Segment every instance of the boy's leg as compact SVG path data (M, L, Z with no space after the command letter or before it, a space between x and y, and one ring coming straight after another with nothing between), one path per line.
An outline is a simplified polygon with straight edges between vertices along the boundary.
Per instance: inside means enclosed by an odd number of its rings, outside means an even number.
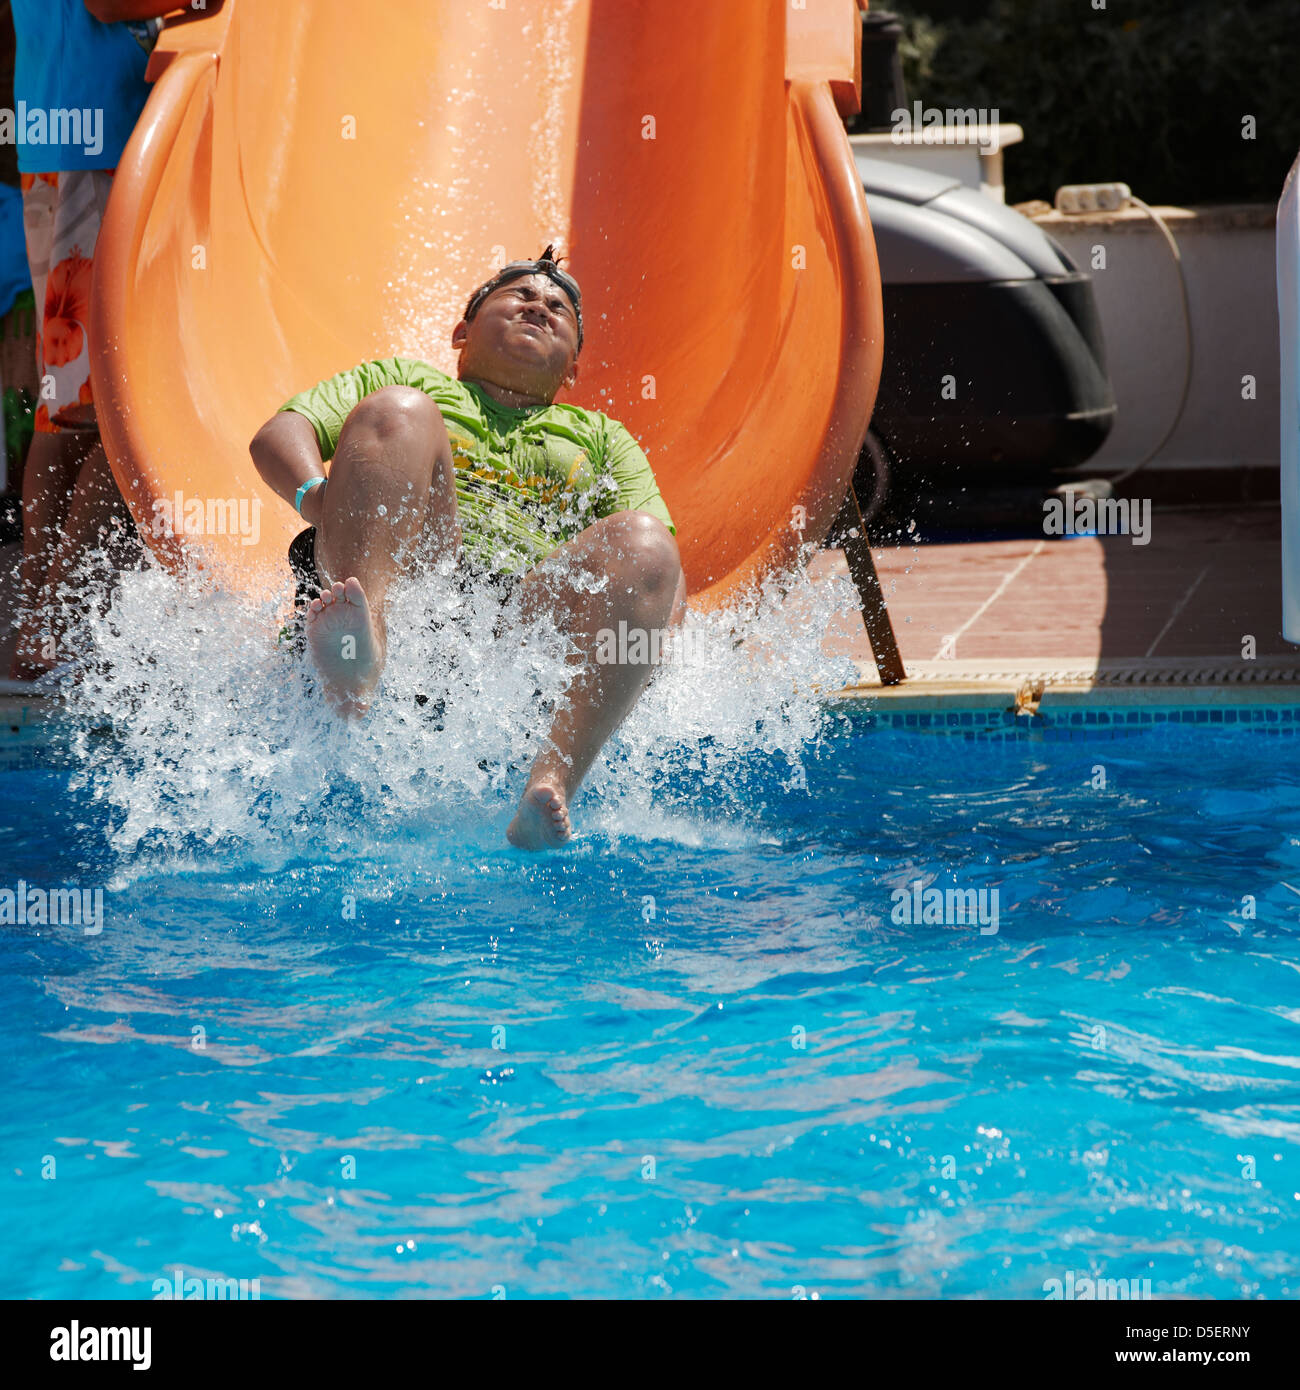
M676 542L667 526L647 513L624 511L594 523L526 576L520 588L524 618L546 611L579 649L573 660L579 669L552 724L548 745L535 759L519 809L507 832L510 842L527 849L543 849L562 843L570 834L568 804L602 746L635 705L655 669L648 657L685 614L685 590ZM643 663L597 661L597 647L601 630L617 634L620 622L645 634L647 660ZM589 575L608 577L599 592L590 592Z
M330 467L321 520L316 529L315 554L323 592L311 602L306 621L306 640L330 703L343 714L363 714L380 678L386 657L385 609L389 590L425 544L435 556L460 545L450 445L439 409L429 396L411 387L387 387L365 398L347 417Z

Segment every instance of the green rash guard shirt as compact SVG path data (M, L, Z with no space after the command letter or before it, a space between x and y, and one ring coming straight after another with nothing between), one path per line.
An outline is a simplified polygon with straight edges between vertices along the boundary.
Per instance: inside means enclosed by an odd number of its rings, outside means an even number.
M566 404L515 408L499 404L476 384L457 380L421 360L392 358L363 363L289 399L279 410L299 413L312 423L323 460L331 459L347 416L363 398L387 386L405 385L425 392L437 404L447 428L455 471L455 488L466 556L491 573L523 573L597 519L625 509L648 512L676 532L646 457L627 428L601 413Z

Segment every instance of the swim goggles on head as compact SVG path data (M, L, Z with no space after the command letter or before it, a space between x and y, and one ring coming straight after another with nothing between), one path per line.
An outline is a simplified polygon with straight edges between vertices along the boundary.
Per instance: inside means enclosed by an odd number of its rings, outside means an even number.
M552 243L535 262L526 260L510 262L474 292L467 305L464 316L467 321L471 319L484 299L495 290L516 279L540 274L548 277L561 288L573 304L578 330L577 347L581 350L584 333L580 289L575 279L561 268L553 256L554 248Z

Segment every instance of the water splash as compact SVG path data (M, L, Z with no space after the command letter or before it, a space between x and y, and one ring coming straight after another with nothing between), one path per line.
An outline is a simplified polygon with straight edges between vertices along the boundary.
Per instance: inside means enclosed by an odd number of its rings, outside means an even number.
M389 613L389 661L379 695L365 720L348 724L329 712L313 685L310 666L276 635L284 614L151 568L124 574L110 615L85 615L79 639L88 653L83 676L63 693L72 720L77 789L109 809L109 842L123 873L135 878L165 860L173 869L231 853L268 872L293 862L365 857L375 845L410 838L476 853L508 853L503 832L574 669L565 659L574 650L547 617L525 625L512 608L502 636L493 636L502 612L491 592L462 593L447 574L428 573L395 591ZM821 638L836 615L853 606L852 590L843 580L813 582L800 574L773 580L730 610L688 616L687 628L630 716L605 747L574 803L578 834L678 839L695 844L727 824L743 825L760 787L773 788L772 772L800 779L803 757L817 749L826 719L813 691L836 688L854 675L850 662L821 654Z
M448 87L437 78L420 92L417 128L427 132L422 159L400 194L394 224L399 233L391 249L382 338L401 355L424 359L455 376L455 354L449 341L471 291L511 260L536 256L549 239L568 253L571 239L571 153L576 145L573 87L579 82L583 11L578 0L550 0L521 19L520 35L527 41L507 89L477 88L471 76L456 77ZM526 144L531 196L529 226L504 217L482 176L502 129L514 129ZM497 17L486 11L479 18L486 47L492 45ZM531 121L519 114L520 93L530 92ZM472 52L465 72L477 71ZM520 236L542 238L534 244Z

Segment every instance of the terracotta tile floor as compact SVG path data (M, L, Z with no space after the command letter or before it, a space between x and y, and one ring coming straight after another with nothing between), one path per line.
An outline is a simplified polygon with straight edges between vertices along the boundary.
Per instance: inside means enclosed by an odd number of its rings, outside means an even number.
M1155 510L1148 545L1134 545L1129 537L1047 539L1037 538L872 548L905 664L940 659L1010 661L1079 661L1226 657L1241 660L1243 636L1255 636L1258 657L1300 654L1281 634L1280 511L1275 505ZM871 662L870 649L860 618L846 617L834 625L825 648ZM826 550L813 559L812 573L847 572L842 550Z
M969 663L1036 663L1227 658L1239 662L1245 633L1257 638L1257 659L1283 656L1300 663L1300 651L1281 636L1280 511L1275 505L1156 510L1148 546L1134 546L1128 537L1057 539L1030 538L872 548L905 664L951 658L970 670ZM833 624L825 643L827 652L846 652L875 671L861 617L845 615ZM813 557L812 574L847 573L842 551L826 550ZM7 675L10 632L0 630L0 657ZM17 547L1 552L6 575L17 556ZM0 591L0 612L9 609L9 596Z

